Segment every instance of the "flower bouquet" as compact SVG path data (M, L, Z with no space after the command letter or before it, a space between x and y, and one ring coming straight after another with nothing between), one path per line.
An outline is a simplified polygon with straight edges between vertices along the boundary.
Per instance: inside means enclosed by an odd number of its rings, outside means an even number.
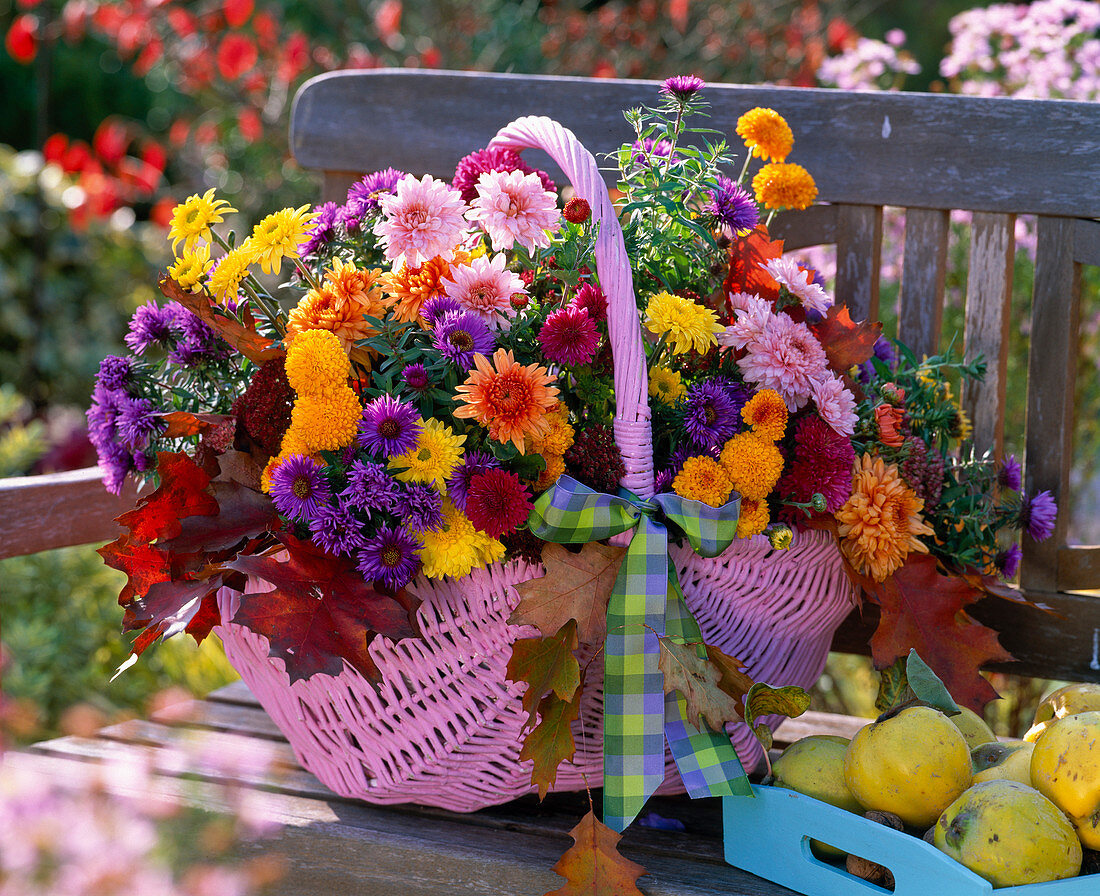
M720 134L693 125L704 109L699 79L681 76L664 83L659 106L627 112L633 135L614 157L619 185L613 202L595 161L566 129L544 118L519 119L457 165L453 184L386 169L352 186L345 204L275 211L242 239L217 231L233 211L210 190L176 207L170 234L177 257L160 285L169 303L138 308L126 340L133 356L105 359L88 418L110 489L134 473L151 486L120 522L127 531L100 553L129 577L120 599L137 656L160 637L219 633L231 661L289 739L303 765L338 793L378 802L416 801L467 811L530 791L604 784L605 822L621 830L662 784L698 795L746 792L740 758L755 764L769 733L760 720L801 712L837 625L854 604L849 574L862 585L854 490L883 391L866 394L851 373L871 357L880 327L854 321L767 233L767 215L813 202L813 179L787 160L794 136L775 111L755 108L737 121L746 156L737 180L725 175L735 160ZM556 185L519 155L529 147L545 150L566 174L573 194L560 209ZM752 156L766 162L746 186Z

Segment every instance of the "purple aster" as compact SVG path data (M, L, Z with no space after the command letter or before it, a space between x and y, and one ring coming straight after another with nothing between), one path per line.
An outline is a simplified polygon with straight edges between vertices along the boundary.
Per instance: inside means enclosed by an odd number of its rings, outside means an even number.
M341 207L334 202L326 202L315 210L317 214L312 226L308 233L308 239L299 245L300 254L307 256L315 255L335 238L338 213Z
M309 524L313 542L328 553L336 555L350 555L366 546L367 540L363 532L363 526L349 505L327 503L321 505L316 515L311 519Z
M725 442L740 428L740 420L735 403L721 383L707 381L689 388L684 411L684 426L692 441L700 448L711 449Z
M162 308L153 301L136 309L130 321L128 333L125 337L125 342L135 354L141 354L152 344L164 345L171 336L177 303L170 303Z
M117 390L124 389L130 382L133 370L133 363L131 358L119 356L108 355L100 363L96 379L98 384L109 390Z
M98 382L94 387L91 399L91 403L86 415L89 425L89 438L97 447L101 443L114 442L116 431L116 423L120 407L120 401L128 397L126 391L110 389Z
M756 390L739 380L729 377L715 377L714 381L720 384L730 398L734 405L737 427L736 431L741 431L744 427L741 415L742 410L747 402L752 398Z
M348 487L340 494L350 505L369 514L375 511L394 512L398 505L398 488L396 482L381 464L356 460L347 469Z
M672 144L665 140L655 140L649 137L636 141L631 146L631 162L637 167L647 167L655 160L668 158L672 152Z
M474 354L490 356L495 348L495 340L485 320L475 312L470 310L445 312L437 322L433 338L434 346L460 370L468 370L474 367Z
M1014 544L1005 550L997 553L994 562L1001 576L1006 579L1010 579L1016 576L1022 554L1022 550L1018 544Z
M331 497L330 489L320 466L307 455L291 454L272 472L270 493L276 508L283 516L293 520L308 522L317 516L321 508L328 505Z
M112 442L107 442L101 445L96 443L98 465L104 470L104 486L110 492L119 495L127 475L132 471L137 469L134 455L123 446Z
M666 468L657 472L654 478L654 489L655 493L661 493L671 491L672 483L674 479L674 475L671 469Z
M431 382L428 374L423 364L415 363L405 367L402 376L405 383L409 388L416 392L421 393L426 391L431 387Z
M407 486L399 497L397 513L410 529L418 531L438 530L443 522L443 501L441 495L426 485L413 484Z
M486 452L470 451L465 454L463 460L454 470L448 480L449 495L456 507L465 511L469 485L474 476L485 471L499 467L499 461L492 455Z
M1022 471L1021 466L1014 455L1009 455L1005 460L1001 469L998 473L997 480L999 485L1013 491L1020 491L1022 484Z
M228 346L209 325L179 303L171 303L173 314L172 329L176 339L175 344L168 353L169 360L184 367L191 367L209 360L224 359L228 354Z
M388 457L403 454L416 445L421 429L419 413L415 408L390 395L384 395L366 404L363 410L357 437L358 444L375 454Z
M391 167L367 175L348 190L345 214L353 216L358 219L378 213L381 209L380 201L385 195L394 193L397 182L405 175Z
M380 583L385 587L396 590L405 586L417 572L419 565L420 542L404 528L381 527L362 549L358 556L358 568L367 581Z
M476 187L481 174L493 171L509 172L518 170L526 174L537 173L545 190L556 194L557 187L547 174L526 164L516 150L495 148L481 150L470 154L459 161L452 184L461 194L463 200L468 203L479 196Z
M420 314L429 325L434 327L445 313L461 310L463 307L457 300L446 295L440 294L429 299L421 306Z
M1049 537L1053 532L1057 509L1052 493L1048 490L1044 490L1030 498L1025 496L1022 501L1019 513L1019 525L1027 530L1032 539L1036 541L1042 541Z
M690 99L705 86L705 82L700 78L694 75L679 75L668 78L664 81L661 88L661 93L683 103Z
M717 188L710 192L711 204L708 210L717 220L725 234L731 237L745 234L754 230L759 222L759 212L752 195L730 178L719 174Z
M118 441L126 448L135 452L147 447L152 437L159 433L165 426L163 419L158 415L152 401L148 399L120 396L117 403L118 411L115 424Z

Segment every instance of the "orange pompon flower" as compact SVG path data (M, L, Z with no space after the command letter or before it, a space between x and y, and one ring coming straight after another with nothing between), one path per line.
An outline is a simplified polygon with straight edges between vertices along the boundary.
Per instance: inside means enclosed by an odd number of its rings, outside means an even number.
M753 178L753 187L757 202L771 210L792 209L804 209L812 204L817 195L817 189L812 177L806 169L799 165L791 163L770 163L762 167Z
M385 292L384 304L391 308L395 320L401 322L417 321L423 326L424 322L420 315L421 308L429 299L444 295L444 286L442 282L448 275L452 264L467 264L471 258L467 252L459 250L454 253L453 259L449 261L437 256L412 269L404 263L396 270L381 275L381 283Z
M359 270L354 265L337 260L335 267L326 273L324 285L319 289L310 289L288 316L287 343L292 342L299 334L308 330L328 330L337 336L345 352L349 352L355 341L375 334L376 330L366 321L366 317L381 318L385 311L380 283L381 272L377 270Z
M917 536L933 534L933 530L925 524L921 515L925 503L906 484L893 464L887 465L881 457L863 454L853 468L853 492L846 503L836 512L841 551L856 570L881 582L903 565L910 551L927 553L927 548Z
M882 404L875 408L874 413L879 432L879 440L885 445L896 448L901 447L904 443L905 437L899 430L905 415L903 409L889 404Z
M716 461L708 456L688 457L672 484L674 492L683 497L701 502L718 508L726 503L733 488L733 484L724 468Z
M557 403L558 390L546 368L535 364L525 366L516 362L511 351L500 348L495 352L492 363L481 353L474 355L475 369L471 370L465 383L458 387L454 400L465 403L453 413L456 418L472 418L488 429L491 438L500 442L512 442L521 454L525 453L525 436L540 436L550 428L545 416Z
M563 457L559 455L551 455L543 455L546 465L545 469L540 474L534 486L535 493L541 493L551 486L565 471L565 466Z
M741 496L740 510L736 532L736 537L744 538L763 533L769 524L770 518L768 503L764 500L757 500Z
M774 442L780 440L785 432L789 415L783 398L776 391L769 389L762 389L751 398L742 409L742 419L757 434Z
M547 428L544 432L529 434L526 443L526 448L529 452L545 456L555 455L562 456L573 444L575 436L575 431L572 425L568 423L568 412L564 405L559 402L546 416Z
M742 139L753 155L766 161L770 158L783 163L793 146L793 133L785 119L773 109L757 107L743 114L737 121L736 132Z
M720 462L729 476L733 485L743 496L756 500L765 500L781 478L784 463L782 454L771 439L750 431L742 431L727 441L721 453Z

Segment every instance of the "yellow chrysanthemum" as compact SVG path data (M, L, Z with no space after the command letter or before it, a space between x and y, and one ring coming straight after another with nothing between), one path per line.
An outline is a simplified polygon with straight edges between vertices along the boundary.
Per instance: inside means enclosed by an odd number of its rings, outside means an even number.
M534 486L534 492L540 493L550 487L565 471L564 460L562 456L556 455L544 455L543 458L546 464L545 468L540 474Z
M284 208L267 216L254 226L252 234L240 247L267 274L279 274L283 257L294 258L299 257L299 245L307 239L309 228L316 216L308 204L295 209Z
M388 465L398 480L432 485L436 490L445 495L447 490L446 482L456 466L460 463L464 452L462 447L467 436L454 434L453 430L435 418L429 418L423 422L416 446L403 454L392 456Z
M422 572L426 577L438 579L446 575L457 577L466 576L474 568L482 565L481 544L482 539L471 522L448 498L443 501L443 521L438 529L413 533L423 544L421 552Z
M779 481L783 467L783 457L773 441L751 431L744 431L733 436L724 446L720 459L735 488L745 497L760 501L765 500Z
M770 521L769 509L766 500L755 500L742 496L736 534L737 538L744 538L763 533Z
M299 395L318 394L344 386L351 371L349 360L338 337L328 330L314 329L299 333L287 349L285 367L287 378L291 386Z
M651 297L647 306L646 327L658 336L666 336L674 354L683 354L693 350L703 354L712 346L717 344L716 334L723 331L724 327L718 322L715 312L690 300L663 291Z
M679 372L657 365L649 373L649 381L648 392L649 396L655 398L663 404L671 406L686 395L686 387Z
M952 423L949 434L954 438L961 441L966 441L970 439L973 433L973 425L966 411L958 403L953 403L956 413L956 418Z
M793 133L784 118L773 109L757 107L743 114L738 120L735 131L743 140L752 155L767 161L771 159L777 162L783 162L793 147Z
M355 391L348 386L320 393L301 395L294 404L291 420L291 428L299 438L309 446L311 454L321 451L335 451L350 445L355 439L363 408Z
M196 293L201 292L208 273L213 266L213 262L210 257L210 250L209 245L200 245L189 251L185 250L167 270L169 275L183 288Z
M919 535L933 535L933 530L925 524L921 515L925 503L905 483L894 464L887 465L882 458L864 454L857 460L853 470L853 491L847 502L836 512L841 551L856 570L881 583L902 565L910 552L927 552L927 547L918 539Z
M201 196L194 194L173 209L168 236L175 254L178 242L184 241L184 252L190 252L198 240L209 241L211 225L223 222L225 215L237 212L226 201L214 198L215 191L212 187Z
M761 389L744 406L741 413L743 421L759 435L772 441L779 441L785 433L789 415L784 400L776 391L769 389Z
M792 163L770 163L762 167L753 178L753 187L757 202L769 209L775 210L790 209L804 209L812 204L817 194L817 188L811 175L802 166Z
M554 409L548 412L545 418L548 426L545 431L528 433L525 438L526 451L533 454L562 456L573 444L575 436L575 430L568 422L568 411L562 403L558 402Z
M502 560L506 551L505 547L501 541L479 530L475 530L476 534L474 548L479 557L481 565L488 565Z
M420 315L421 306L430 299L444 294L444 281L453 265L467 264L470 260L469 253L457 249L452 260L448 261L437 256L412 269L403 263L397 270L382 274L381 283L385 293L385 304L391 308L394 319L399 322L417 322L426 327L426 323Z
M720 464L710 457L689 457L674 480L672 486L674 491L683 497L718 507L726 503L733 488L733 484L729 476Z
M248 275L251 260L248 254L238 248L229 252L220 259L210 276L207 284L210 291L218 300L224 304L237 299L240 283Z

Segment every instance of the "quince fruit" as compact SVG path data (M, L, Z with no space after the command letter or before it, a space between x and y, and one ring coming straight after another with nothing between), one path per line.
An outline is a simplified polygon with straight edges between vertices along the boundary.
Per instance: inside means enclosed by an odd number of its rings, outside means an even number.
M1084 846L1100 850L1100 710L1067 715L1052 722L1039 737L1034 746L1030 770L1032 785L1070 817Z
M1034 744L1021 740L1013 740L1001 742L981 744L971 750L971 757L974 783L1003 779L1013 780L1031 787L1030 765Z
M922 829L932 826L946 807L972 784L970 751L962 734L945 714L926 706L913 706L883 720L867 725L852 738L845 756L844 769L845 779L851 792L864 808L895 813L907 825Z
M1080 872L1082 858L1082 848L1074 830L1058 807L1033 788L1016 781L998 780L976 784L968 789L943 812L934 829L933 842L936 847L997 887L1015 886L1074 877Z
M1032 726L1024 735L1024 740L1035 742L1047 727L1055 721L1068 715L1092 711L1100 711L1100 683L1078 683L1061 687L1045 697L1037 706Z
M967 742L968 747L972 750L979 745L998 741L996 735L982 717L969 708L962 707L960 713L947 716L960 730Z

